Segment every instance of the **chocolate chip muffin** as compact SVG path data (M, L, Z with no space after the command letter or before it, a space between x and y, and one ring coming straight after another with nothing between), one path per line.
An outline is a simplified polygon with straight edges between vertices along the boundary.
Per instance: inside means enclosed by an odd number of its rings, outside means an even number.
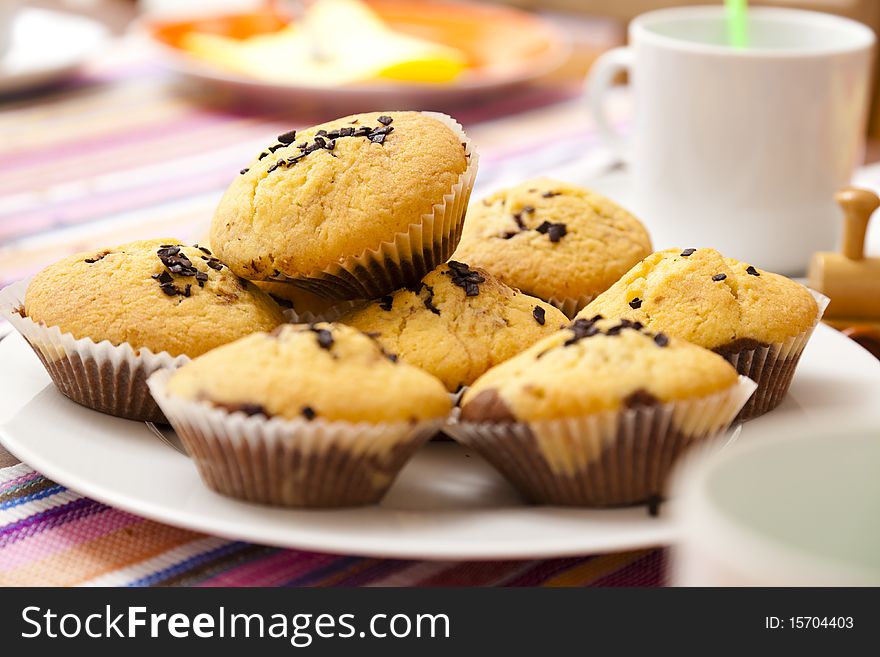
M824 309L824 299L815 296L805 287L787 278L723 256L715 250L706 248L667 249L653 254L635 266L607 291L598 297L580 313L578 317L589 317L596 314L639 321L652 330L665 332L723 355L744 375L758 382L758 390L743 410L742 419L753 417L775 408L786 394L802 351Z
M243 169L224 194L213 219L210 242L220 258L242 277L252 280L284 280L323 296L344 299L373 298L416 283L435 266L449 258L457 243L478 160L460 126L447 116L433 113L389 111L349 116L306 129L282 134Z
M754 387L718 354L667 335L650 331L636 321L596 318L580 319L484 374L471 386L462 399L461 423L448 428L458 440L477 449L530 500L542 503L597 506L639 503L662 494L671 465L688 446L725 431Z
M381 498L412 453L441 426L452 406L443 384L428 373L401 362L370 337L348 326L321 323L312 325L285 325L270 333L258 333L212 351L173 371L160 372L149 381L154 395L186 446L207 485L221 493L253 501L291 506L342 506L373 503Z
M549 179L536 179L499 191L472 205L455 258L487 270L509 285L554 304L570 317L592 299L612 285L621 275L652 251L647 231L635 217L612 201L592 191Z
M169 366L256 331L270 330L285 321L280 307L253 285L237 277L204 247L182 245L173 240L147 240L75 254L50 265L32 279L19 305L9 316L40 357L59 389L73 400L100 411L133 419L161 421L162 417L147 391L145 379L156 367Z
M567 320L561 312L551 305L509 287L484 270L474 269L459 261L451 261L430 272L416 288L399 290L341 317L339 321L374 335L387 351L397 354L404 361L421 368L438 377L451 393L471 383L491 367L515 355L533 343L559 329Z

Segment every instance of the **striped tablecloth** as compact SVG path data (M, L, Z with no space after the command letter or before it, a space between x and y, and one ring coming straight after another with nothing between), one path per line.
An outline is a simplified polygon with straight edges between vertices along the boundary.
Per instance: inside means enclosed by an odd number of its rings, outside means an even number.
M176 85L137 48L122 44L114 54L52 94L0 103L0 287L23 277L70 252L147 237L165 236L194 241L203 235L220 194L236 172L275 135L302 124L302 119L287 113L232 110L201 102L196 92ZM663 580L664 552L656 550L543 561L466 562L417 562L328 555L232 542L149 521L82 497L21 464L0 470L0 585L196 585L200 586L461 585L659 585ZM538 89L456 113L482 154L477 196L501 182L529 176L581 157L597 139L580 103L565 91Z

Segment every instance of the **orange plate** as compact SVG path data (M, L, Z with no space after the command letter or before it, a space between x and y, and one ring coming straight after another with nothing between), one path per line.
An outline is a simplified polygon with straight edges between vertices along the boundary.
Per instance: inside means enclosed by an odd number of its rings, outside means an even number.
M368 4L390 25L398 31L455 47L466 53L471 67L452 83L441 85L382 80L328 90L263 81L241 75L192 56L180 47L182 37L192 31L220 34L240 38L279 30L288 19L268 7L264 10L252 13L177 20L172 22L147 19L142 23L147 34L164 52L166 64L180 73L206 81L236 86L242 91L288 92L309 90L323 95L336 92L349 98L365 98L376 93L397 92L422 100L465 95L497 89L531 80L546 74L564 62L569 53L569 44L554 28L541 18L520 10L451 0L366 0Z

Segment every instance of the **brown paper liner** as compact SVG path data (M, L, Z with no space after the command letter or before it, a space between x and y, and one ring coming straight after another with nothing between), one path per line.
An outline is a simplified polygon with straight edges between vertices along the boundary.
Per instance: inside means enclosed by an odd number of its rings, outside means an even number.
M166 384L172 372L162 371L153 375L147 384L193 460L204 483L218 493L247 501L280 506L325 508L366 505L379 502L409 458L443 425L443 419L416 423L407 422L375 424L276 418L269 419L262 415L248 416L241 412L229 412L205 402L186 400L166 393Z
M348 300L339 302L319 313L308 311L299 312L294 308L282 308L282 311L288 323L297 324L312 324L322 322L334 322L347 313L369 302L367 300L357 299L355 300Z
M578 312L589 304L595 297L594 295L585 295L578 297L551 297L544 300L560 310L568 319L573 319Z
M737 369L738 373L751 379L757 383L757 389L738 415L737 420L744 421L755 418L776 408L786 396L802 353L813 332L821 319L830 300L825 296L813 290L809 290L817 302L818 312L814 322L809 329L782 342L769 345L762 345L733 352L718 352Z
M432 212L424 215L404 232L396 234L388 241L357 256L349 256L326 268L295 277L278 276L274 279L294 284L307 291L324 297L343 299L374 299L404 287L416 286L424 276L451 257L460 240L463 223L477 171L479 157L461 126L448 115L430 112L424 112L454 131L464 145L468 161L467 167L440 203L434 205Z
M59 327L51 327L38 323L23 315L24 299L29 281L25 279L0 290L0 312L27 341L41 361L60 392L75 402L102 413L134 420L164 423L166 419L149 392L146 381L151 374L160 369L177 367L191 360L186 356L172 356L166 352L154 353L147 348L135 349L128 343L115 345L106 340L97 343L89 338L75 338L71 333L62 333Z
M543 504L600 507L641 503L664 493L670 471L681 454L692 445L711 439L725 431L755 388L755 383L741 376L739 382L727 390L699 399L599 413L584 417L528 423L452 423L444 430L461 443L476 450L503 475L530 501Z

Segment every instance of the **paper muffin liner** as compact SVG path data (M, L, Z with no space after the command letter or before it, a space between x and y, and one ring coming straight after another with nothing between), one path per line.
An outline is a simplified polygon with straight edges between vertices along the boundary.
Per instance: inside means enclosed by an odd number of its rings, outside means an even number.
M347 313L367 303L368 300L358 299L354 300L341 301L319 313L308 311L299 312L294 308L290 308L282 307L283 313L288 323L299 324L312 324L320 322L334 322Z
M585 295L578 297L550 297L544 300L558 309L569 319L573 319L578 312L589 304L595 297L595 295Z
M699 398L617 411L607 411L579 417L525 423L453 422L444 429L459 442L476 450L503 475L530 501L544 504L599 507L642 503L663 495L671 469L681 454L694 444L706 441L726 431L755 388L755 383L741 375L738 383L723 391Z
M331 298L348 299L374 299L404 287L416 286L425 275L450 258L459 242L466 212L477 171L479 157L460 124L446 114L423 112L453 130L465 148L468 163L466 169L440 203L434 205L432 212L424 214L405 231L398 233L374 249L368 249L359 255L347 257L323 269L311 272L307 275L292 277L279 276L275 279L292 283L312 293Z
M0 312L27 341L40 359L57 388L67 397L82 405L107 414L135 420L165 423L165 417L153 399L146 384L147 378L157 370L177 367L191 360L186 355L173 356L167 352L155 353L146 348L135 349L130 343L115 345L106 339L98 343L88 337L77 339L70 333L63 333L59 327L35 322L23 314L25 295L29 280L22 280L0 290Z
M737 370L739 374L746 376L757 383L757 389L740 412L737 420L743 421L752 419L772 410L781 403L788 391L801 355L812 334L822 317L831 299L813 290L809 290L818 305L817 315L812 325L805 331L782 342L742 350L732 353L721 353Z
M247 501L279 506L324 508L366 505L379 502L409 458L443 425L444 419L419 422L354 423L338 421L273 418L228 411L205 402L188 400L167 393L166 388L171 371L159 371L150 378L148 384L156 400L192 458L204 483L218 493Z

